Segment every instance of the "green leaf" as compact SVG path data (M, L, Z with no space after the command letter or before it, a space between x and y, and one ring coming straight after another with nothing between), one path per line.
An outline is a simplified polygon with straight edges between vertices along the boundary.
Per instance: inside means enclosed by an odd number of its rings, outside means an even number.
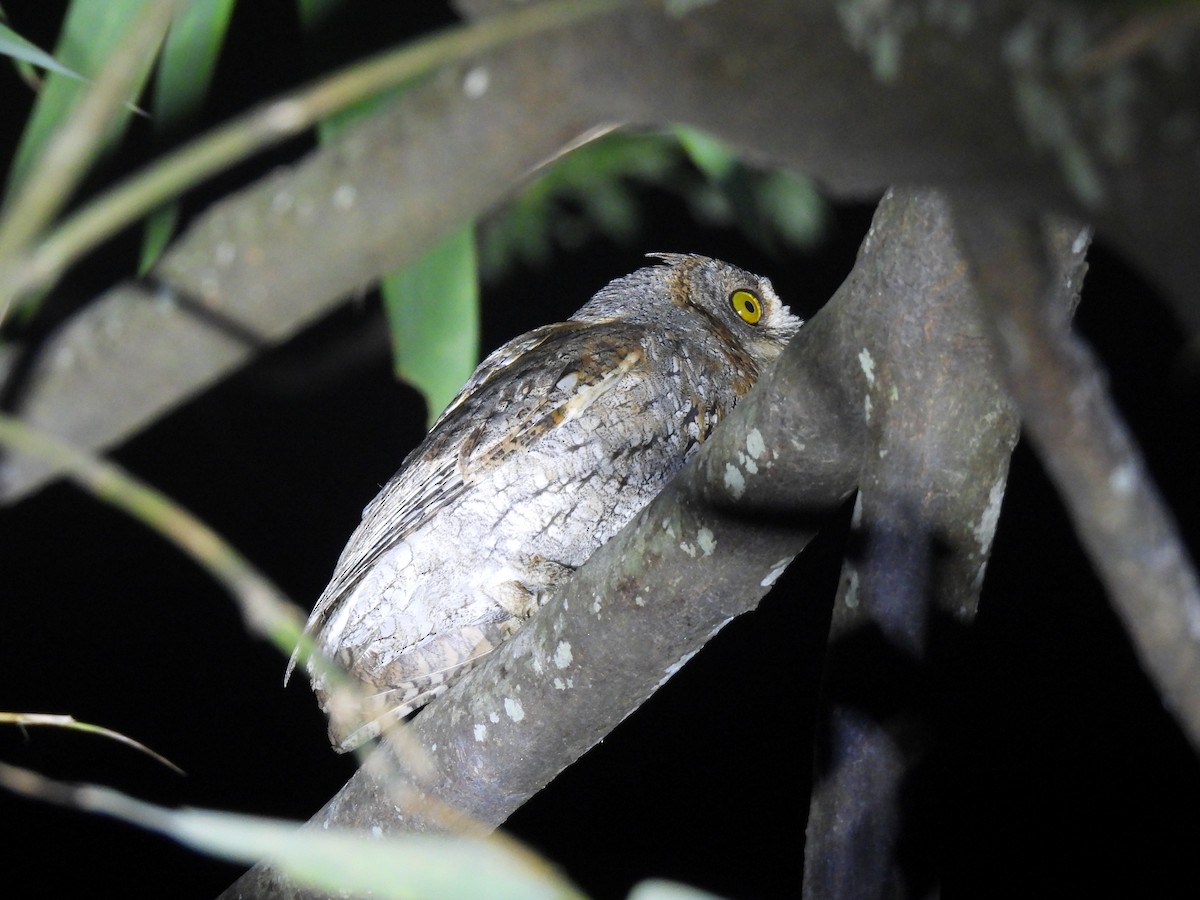
M88 79L93 78L120 43L150 0L74 0L69 8L53 55L61 65L71 69ZM31 164L42 152L50 136L68 116L89 86L75 77L52 71L48 76L24 131L9 177L7 191L11 194L14 186L27 176ZM126 106L112 123L105 142L111 145L119 138L128 122L132 110ZM146 59L143 79L148 76L152 60Z
M311 29L320 25L332 14L337 7L343 4L346 0L297 0L298 15L302 24L305 29Z
M534 900L579 897L568 885L549 875L548 867L533 868L505 850L498 841L422 834L378 838L365 834L331 830L299 829L296 823L207 810L164 810L151 808L162 825L145 824L203 852L246 864L262 858L296 882L341 896L358 895L415 900L440 897L487 898L491 900Z
M65 66L2 23L0 23L0 54L7 55L20 62L26 62L43 69L81 80L85 80L82 75Z
M823 235L826 222L826 207L820 195L811 181L784 171L778 171L764 175L755 187L757 205L764 219L771 223L779 237L786 243L801 248L812 247Z
M165 42L155 82L154 117L156 127L161 130L172 128L196 113L206 95L233 11L234 0L192 0L172 25Z
M208 90L233 11L234 0L192 0L172 25L165 42L155 80L153 119L156 131L160 135L178 127L197 114ZM172 204L157 211L147 220L139 266L139 273L145 273L159 257L172 236L178 219L178 204Z
M676 126L674 130L680 144L695 166L712 182L718 183L726 179L738 165L738 157L723 143L707 133L688 126Z
M511 841L500 838L473 838L427 834L380 836L343 830L303 828L296 822L203 809L170 809L150 804L108 788L90 785L72 786L47 779L30 771L0 763L0 785L22 794L113 817L162 834L203 853L244 864L263 860L297 883L336 896L359 895L410 900L445 897L518 900L581 900L581 894L548 864Z
M472 372L478 360L479 323L478 282L473 224L468 224L441 242L418 260L384 280L381 287L390 330L396 373L425 396L430 425L454 397Z

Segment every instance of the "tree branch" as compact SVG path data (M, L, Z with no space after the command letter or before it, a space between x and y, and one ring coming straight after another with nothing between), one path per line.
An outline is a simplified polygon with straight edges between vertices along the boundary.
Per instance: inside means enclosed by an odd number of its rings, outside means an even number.
M892 183L919 183L966 191L1026 211L1052 208L1093 222L1170 290L1179 314L1195 330L1200 316L1192 290L1200 271L1189 237L1200 232L1200 170L1193 164L1200 133L1200 43L1195 15L1182 15L1171 29L1145 27L1156 14L1083 3L999 0L935 12L925 4L897 1L853 16L822 0L762 0L753 4L714 3L677 18L655 4L504 48L478 61L485 93L464 92L462 70L448 70L289 172L279 173L213 208L177 245L155 272L172 297L196 300L263 343L282 341L360 286L418 256L449 230L497 202L536 165L591 128L614 122L685 122L707 129L753 156L818 178L834 196L862 198ZM116 288L48 341L27 373L16 409L31 422L86 448L109 447L251 357L254 343L214 334L213 327L139 287ZM0 495L13 500L44 482L50 472L10 460L0 465ZM0 371L10 376L16 364L10 352Z
M1056 276L1058 257L1048 259L1038 232L1024 219L986 208L962 207L955 209L958 233L994 326L1008 380L1039 455L1061 495L1080 538L1159 693L1195 747L1200 750L1200 588L1188 554L1134 442L1107 393L1101 371L1086 346L1069 331L1067 296L1075 285ZM1087 238L1084 233L1074 249L1078 255Z
M805 898L927 897L938 879L931 830L923 825L938 802L930 756L941 741L945 699L955 691L963 631L973 621L1005 488L1009 460L1020 431L1015 409L1004 388L978 298L955 244L949 204L940 194L893 191L876 213L867 278L893 323L885 344L859 354L870 385L864 398L872 451L865 458L854 525L862 547L847 558L834 611L824 674L817 784L812 798L805 851Z

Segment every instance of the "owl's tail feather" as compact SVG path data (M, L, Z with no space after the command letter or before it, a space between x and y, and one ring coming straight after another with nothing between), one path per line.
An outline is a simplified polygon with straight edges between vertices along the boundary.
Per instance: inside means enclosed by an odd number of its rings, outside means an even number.
M333 701L324 684L313 683L321 706L330 716L329 738L337 752L347 752L380 735L389 727L405 719L442 694L496 647L488 640L478 640L471 656L420 672L413 671L413 660L403 657L395 663L407 662L403 683L385 686L378 683L389 679L371 679L367 684L380 689L361 698L361 704L348 716L336 716L332 710ZM348 667L352 675L365 670L360 659Z

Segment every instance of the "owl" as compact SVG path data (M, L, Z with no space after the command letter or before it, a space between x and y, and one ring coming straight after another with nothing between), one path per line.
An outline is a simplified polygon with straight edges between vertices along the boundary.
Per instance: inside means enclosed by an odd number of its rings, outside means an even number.
M366 685L367 698L351 729L331 724L331 740L340 751L351 749L435 698L518 630L571 574L657 494L742 398L802 324L780 301L768 280L712 258L653 253L661 263L612 281L566 321L538 328L509 342L487 357L379 495L367 506L305 628L321 652ZM320 667L308 662L310 679L323 710L330 712L330 686Z

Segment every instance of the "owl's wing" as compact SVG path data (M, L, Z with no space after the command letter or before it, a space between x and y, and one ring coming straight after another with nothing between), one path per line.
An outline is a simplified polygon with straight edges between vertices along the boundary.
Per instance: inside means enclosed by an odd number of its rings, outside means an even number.
M497 349L477 369L457 397L440 416L427 438L406 459L401 468L365 510L362 523L348 542L328 586L312 612L307 629L312 632L386 552L429 521L507 457L529 449L560 426L578 417L624 377L636 376L645 357L644 326L619 321L599 322L570 321L539 328Z

